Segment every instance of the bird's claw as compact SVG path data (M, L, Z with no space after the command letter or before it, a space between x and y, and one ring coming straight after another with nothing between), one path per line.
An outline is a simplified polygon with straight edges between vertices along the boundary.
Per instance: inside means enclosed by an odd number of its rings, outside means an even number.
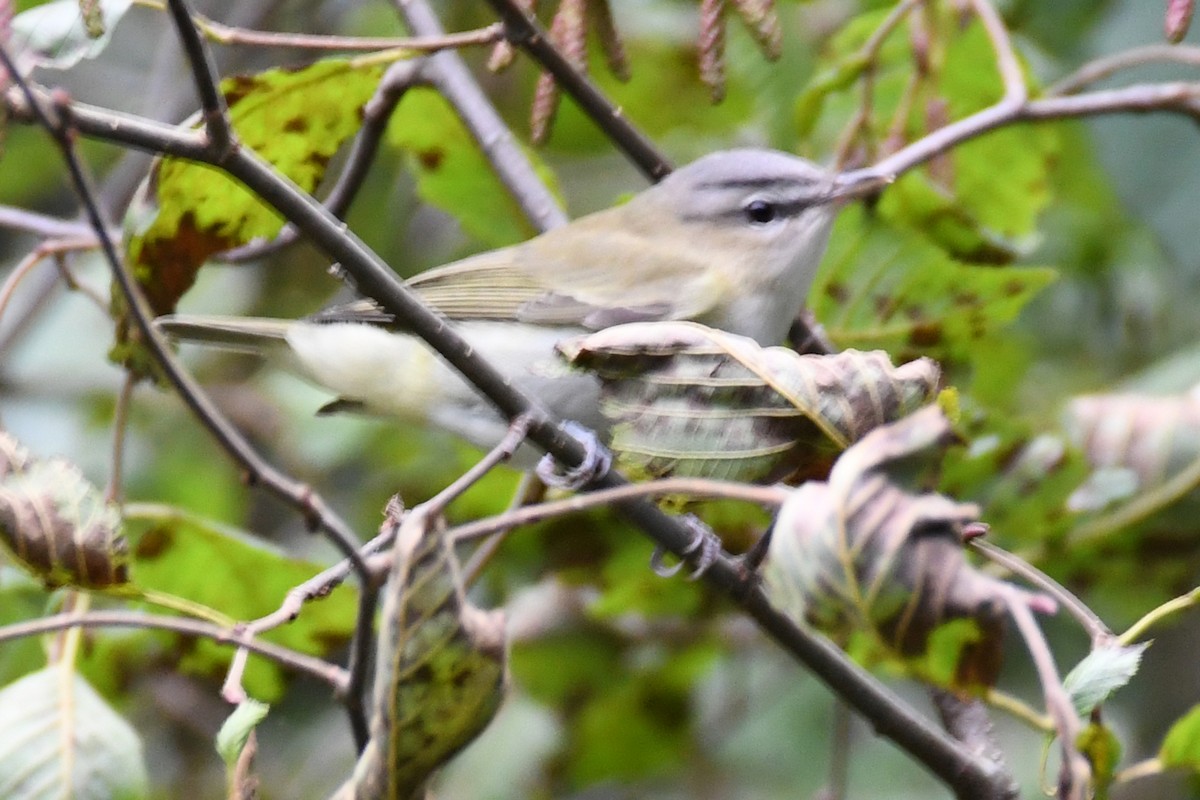
M546 454L539 462L535 471L538 478L547 486L574 491L584 488L608 472L611 467L612 457L608 450L600 443L595 434L585 427L573 421L565 421L562 426L564 431L583 443L585 450L585 456L582 462L577 466L561 471L559 463L552 455Z
M718 536L694 514L686 514L679 518L693 532L693 538L681 554L685 560L694 553L699 553L695 558L695 567L689 576L689 580L695 580L702 576L718 558L722 549L722 543ZM671 577L678 573L684 564L683 560L668 567L663 561L666 551L659 546L652 555L650 566L656 575L665 578Z

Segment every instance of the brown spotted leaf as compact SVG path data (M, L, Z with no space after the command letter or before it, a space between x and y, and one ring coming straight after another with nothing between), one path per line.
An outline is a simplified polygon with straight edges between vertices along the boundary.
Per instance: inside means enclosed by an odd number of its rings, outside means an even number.
M940 372L934 363L924 358L895 368L884 353L850 351L830 356L802 355L783 347L763 348L752 340L688 322L651 322L622 325L561 343L558 350L571 365L596 373L602 380L602 411L612 423L611 445L621 467L637 477L698 476L763 483L794 475L824 474L833 456L879 425L895 419L932 400Z
M466 599L453 546L446 540L444 520L419 507L403 517L396 536L393 567L384 594L370 725L370 740L355 769L354 777L337 798L423 798L422 789L431 774L488 726L504 695L507 658L504 612L481 610Z
M181 295L190 288L200 267L214 254L256 239L269 239L278 233L284 221L273 209L237 181L212 167L168 156L156 160L126 218L125 255L155 314L171 313ZM311 193L324 176L329 160L361 124L360 107L371 97L384 66L351 60L329 59L301 69L275 69L255 75L228 78L220 85L230 109L231 120L243 146L253 149L303 190ZM117 343L112 358L125 364L139 352L126 346L129 330L123 317L118 323Z
M896 664L918 677L941 685L962 686L991 685L999 665L1002 618L1015 588L975 570L965 559L962 544L964 527L978 520L979 507L921 490L913 479L915 468L932 460L955 436L939 406L931 406L873 431L842 454L826 482L809 482L796 489L780 510L763 572L769 596L789 614L850 645L859 658Z
M923 355L945 362L986 364L995 354L985 343L1016 317L1023 307L1057 276L1053 269L1041 267L986 267L958 261L923 236L854 206L841 213L809 299L809 305L833 342L840 347L880 348L903 359Z
M108 588L128 582L128 548L121 533L121 518L118 508L104 499L100 491L86 480L74 465L62 459L35 460L7 435L0 433L0 483L0 543L16 561L50 587L67 585L85 588Z

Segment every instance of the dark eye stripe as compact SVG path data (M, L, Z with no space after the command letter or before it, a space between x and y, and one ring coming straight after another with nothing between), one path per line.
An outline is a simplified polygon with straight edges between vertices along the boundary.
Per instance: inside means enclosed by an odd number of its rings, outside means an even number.
M796 217L809 208L823 204L820 198L814 198L809 200L784 202L776 201L766 201L775 211L775 219ZM680 214L679 219L684 222L701 222L719 219L735 219L739 221L746 220L746 207L738 207L711 213L686 213Z

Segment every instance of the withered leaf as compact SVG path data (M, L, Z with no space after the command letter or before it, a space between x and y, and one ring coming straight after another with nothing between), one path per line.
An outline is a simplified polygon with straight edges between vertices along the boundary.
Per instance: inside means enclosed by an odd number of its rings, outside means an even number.
M452 545L446 541L444 520L420 507L405 515L397 532L392 571L384 595L370 726L370 740L357 765L353 778L336 797L358 799L423 797L423 789L431 774L488 726L503 698L507 661L504 613L479 609L467 600Z
M121 534L121 516L116 506L106 501L100 491L84 478L76 466L63 459L35 460L10 436L0 431L0 542L16 561L50 587L68 585L83 588L108 588L128 582L128 557L126 541Z
M762 347L752 340L688 322L644 322L617 326L559 343L559 353L573 366L596 373L602 381L601 411L613 424L610 444L622 468L638 479L670 476L720 478L748 482L768 482L796 475L823 475L834 455L879 425L905 415L934 397L940 372L934 362L923 358L895 368L885 353L850 351L828 356L802 355L784 347Z
M978 520L979 507L922 490L911 482L913 465L954 439L951 426L938 406L931 406L875 430L847 450L836 463L827 482L809 482L797 489L781 508L764 568L765 585L772 599L796 619L807 623L846 643L856 636L864 659L898 662L917 677L957 688L993 684L998 670L1003 617L1010 599L1018 589L975 570L965 559L962 544L963 527ZM946 630L956 637L950 652L937 654L939 663L929 661L935 642L941 650Z
M1081 396L1071 401L1064 412L1064 425L1069 439L1081 449L1094 471L1091 477L1070 496L1068 506L1071 511L1097 511L1119 502L1128 500L1162 485L1195 463L1200 456L1200 388L1181 395L1157 396L1131 393ZM1178 504L1176 512L1193 519L1197 504L1194 497Z

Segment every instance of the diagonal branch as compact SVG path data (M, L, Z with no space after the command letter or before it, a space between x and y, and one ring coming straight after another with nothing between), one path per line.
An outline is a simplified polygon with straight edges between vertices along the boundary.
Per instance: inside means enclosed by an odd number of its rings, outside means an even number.
M650 180L657 181L669 173L673 167L645 135L628 121L621 109L613 105L588 78L573 67L551 42L546 32L531 14L511 0L487 0L504 23L507 37L512 43L522 48L547 71L552 75L562 89L572 96L588 116L612 139Z
M227 104L219 85L219 78L215 63L197 28L193 22L190 10L185 3L174 0L167 0L168 11L172 18L186 56L195 87L200 99L205 130L213 146L220 152L235 147L235 137L229 117Z

